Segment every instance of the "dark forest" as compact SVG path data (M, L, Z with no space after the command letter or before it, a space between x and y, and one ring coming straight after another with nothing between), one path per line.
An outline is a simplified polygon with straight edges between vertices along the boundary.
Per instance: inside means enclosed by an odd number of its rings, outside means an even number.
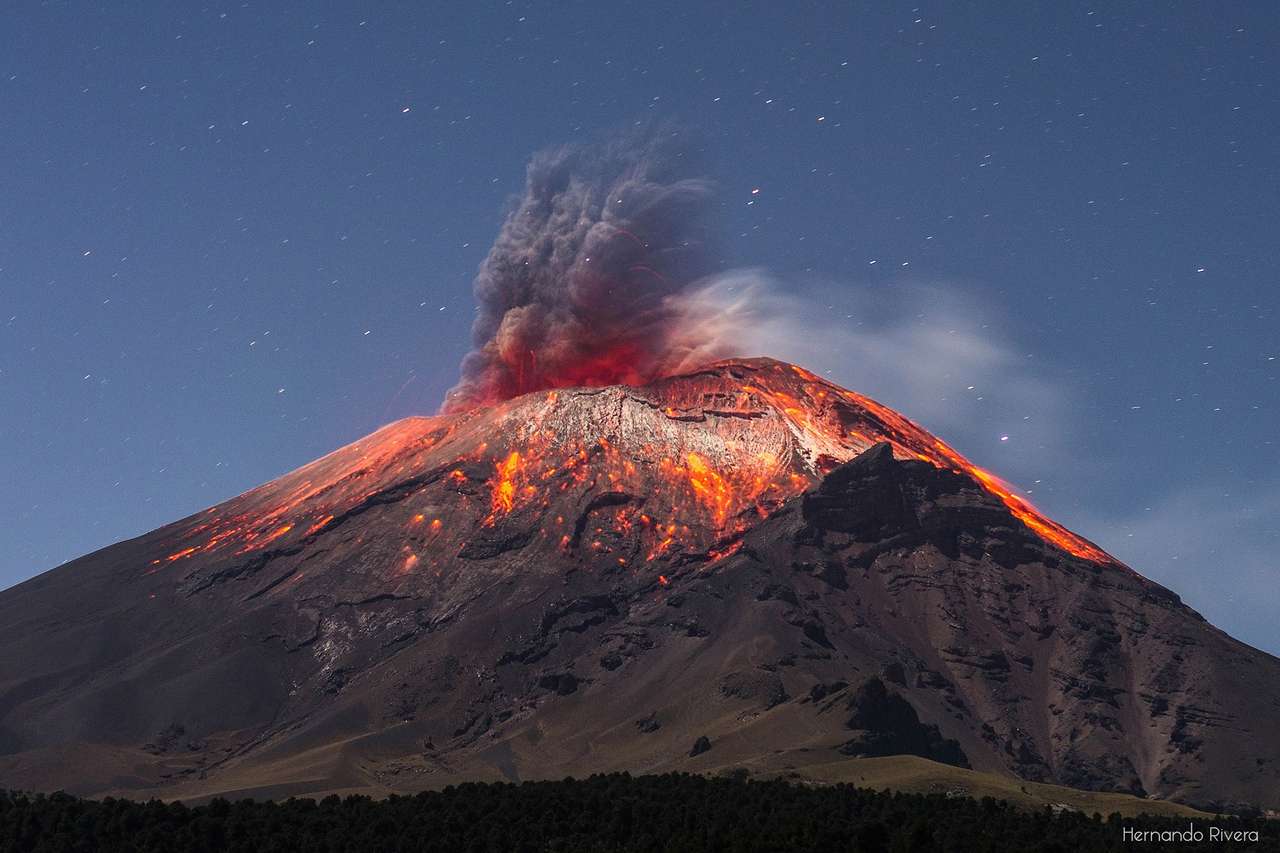
M1178 850L1274 850L1280 839L1280 822L1230 816L1207 822L1175 818L1125 818L1067 811L1023 811L995 799L877 792L844 785L813 787L778 781L761 782L680 774L635 777L618 773L577 780L515 784L464 784L433 792L376 800L363 796L275 802L213 800L204 805L116 800L88 801L65 795L0 794L0 850L38 853L204 851L351 853L358 851L520 851L670 851L684 853L791 851L1014 853L1130 850L1123 828L1145 831L1196 829L1205 840L1176 844ZM1258 842L1211 839L1214 830L1258 834ZM1160 843L1143 843L1143 849L1163 849Z

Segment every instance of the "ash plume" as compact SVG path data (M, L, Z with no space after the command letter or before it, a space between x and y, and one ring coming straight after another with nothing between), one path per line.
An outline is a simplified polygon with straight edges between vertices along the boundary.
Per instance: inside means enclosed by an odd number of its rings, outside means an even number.
M707 242L712 195L709 183L696 175L675 134L548 149L534 156L528 166L524 194L515 203L473 284L479 311L473 327L473 350L463 359L460 382L446 395L443 411L458 411L542 389L579 385L638 384L724 354L722 345L690 329L689 291L716 266Z

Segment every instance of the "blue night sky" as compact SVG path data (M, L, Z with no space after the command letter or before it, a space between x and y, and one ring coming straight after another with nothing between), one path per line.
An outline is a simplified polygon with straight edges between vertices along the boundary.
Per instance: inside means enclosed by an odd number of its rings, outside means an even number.
M1280 497L1279 215L1280 19L1272 3L1152 4L613 3L560 1L541 3L20 4L0 32L0 586L10 585L84 553L172 521L290 470L401 415L434 413L469 345L473 280L534 151L660 120L695 137L716 191L724 268L768 283L779 317L743 342L746 351L789 358L899 408L1027 491L1041 508L1177 592L1218 625L1256 646L1280 652Z

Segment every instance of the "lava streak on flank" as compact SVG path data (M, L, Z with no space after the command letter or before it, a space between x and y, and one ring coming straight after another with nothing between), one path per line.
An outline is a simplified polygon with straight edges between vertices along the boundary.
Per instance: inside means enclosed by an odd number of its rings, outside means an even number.
M1026 499L1015 493L1010 485L995 475L972 463L948 445L894 410L864 396L830 384L802 368L791 366L791 370L809 386L823 386L816 393L825 396L833 392L868 416L870 430L857 437L872 443L888 439L898 456L914 458L970 476L1003 502L1012 514L1046 541L1075 556L1096 562L1118 564L1116 560L1097 546L1043 515Z
M521 472L521 454L517 451L512 451L505 459L497 464L495 477L492 489L490 523L497 514L511 512L515 504L517 485L517 478Z
M414 474L420 460L451 436L453 427L429 418L411 418L391 424L356 443L332 453L293 472L202 513L183 533L181 546L150 562L153 570L178 561L203 555L244 555L270 547L285 547L325 533L343 515L391 483Z
M937 467L950 469L970 476L1002 501L1013 515L1025 524L1044 540L1075 556L1096 562L1117 563L1110 555L1090 542L1043 515L1027 500L1014 492L1012 487L1000 478L972 463L949 446L891 409L847 390L845 394L884 421L890 439L901 453L929 462Z
M734 490L722 476L712 468L696 453L690 452L686 456L686 475L693 492L702 503L709 508L717 527L723 526L731 510L739 502Z

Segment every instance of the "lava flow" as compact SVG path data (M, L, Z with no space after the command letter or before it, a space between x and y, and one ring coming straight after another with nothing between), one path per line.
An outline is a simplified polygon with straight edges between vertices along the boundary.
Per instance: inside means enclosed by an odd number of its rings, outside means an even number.
M1104 551L1038 512L1008 485L892 409L793 366L766 359L727 361L644 385L541 391L473 411L400 421L291 474L197 516L168 551L152 561L151 571L189 559L242 557L257 552L297 552L326 537L341 537L347 519L376 508L399 519L394 528L404 541L387 543L388 565L398 573L448 572L458 557L484 550L476 544L493 539L502 547L545 548L583 561L640 571L646 562L715 562L735 552L745 531L791 498L814 486L830 469L885 440L899 458L916 459L970 476L1044 541L1080 559L1115 564Z
M1014 492L1013 487L995 475L975 465L949 446L897 412L860 394L833 386L801 368L792 366L792 370L810 384L819 383L843 395L846 399L875 416L881 427L881 440L891 441L898 456L917 458L941 468L948 468L968 475L978 481L990 492L1000 498L1013 515L1033 530L1043 539L1078 557L1097 562L1116 562L1113 558L1100 548L1043 515L1027 500ZM826 387L816 393L827 393Z

